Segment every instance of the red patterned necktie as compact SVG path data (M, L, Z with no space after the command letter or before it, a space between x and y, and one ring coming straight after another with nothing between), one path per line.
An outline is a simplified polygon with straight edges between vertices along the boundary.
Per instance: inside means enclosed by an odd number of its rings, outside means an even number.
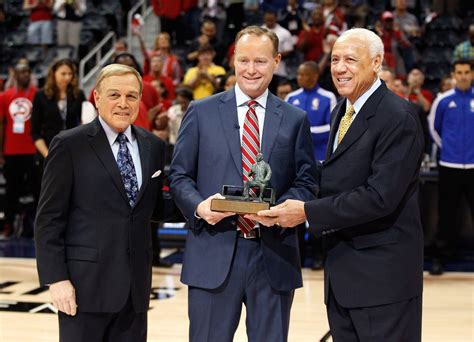
M256 161L256 156L259 151L260 153L260 136L258 122L258 118L255 109L258 104L256 101L252 100L247 103L249 108L246 114L243 127L243 132L241 149L242 153L243 181L249 180L248 175L252 166ZM238 227L243 233L248 234L255 226L257 222L243 217L239 215L237 225ZM250 189L250 196L255 197L255 192Z

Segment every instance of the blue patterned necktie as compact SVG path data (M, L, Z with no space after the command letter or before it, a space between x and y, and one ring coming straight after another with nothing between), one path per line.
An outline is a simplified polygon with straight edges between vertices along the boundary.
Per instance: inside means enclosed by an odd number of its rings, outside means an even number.
M127 146L127 138L125 134L121 133L120 132L116 140L119 142L119 149L117 157L117 162L124 185L125 189L129 202L130 206L133 207L136 201L138 192L138 183L135 169L131 155L129 150Z

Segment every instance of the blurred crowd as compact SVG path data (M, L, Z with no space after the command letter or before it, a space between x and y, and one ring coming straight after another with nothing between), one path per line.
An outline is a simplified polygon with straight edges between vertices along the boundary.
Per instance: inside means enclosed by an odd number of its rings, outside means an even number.
M385 49L384 67L379 76L393 92L417 106L425 135L425 172L433 164L440 164L440 211L440 232L434 240L439 249L436 273L442 272L442 259L448 249L452 249L452 224L460 198L467 196L474 217L474 141L467 129L474 128L474 100L471 69L474 58L474 6L461 1L397 0L374 1L354 0L268 0L193 0L169 1L151 0L150 4L161 25L152 46L147 46L138 26L133 28L133 36L139 43L140 51L130 50L125 39L117 39L110 62L132 66L143 76L144 84L139 116L135 124L151 131L169 144L169 162L183 116L190 102L230 89L235 85L233 54L235 33L247 25L261 25L275 32L279 39L279 52L283 59L273 77L270 90L281 98L307 112L313 138L315 160L324 160L329 131L330 115L338 96L330 77L331 49L338 36L350 27L367 27L382 37ZM85 54L81 50L81 30L91 8L100 6L100 1L72 0L23 0L22 9L27 12L26 44L41 48L44 54L53 46L67 46L71 48L70 58L57 60L45 66L49 69L45 78L35 72L26 55L10 61L8 73L0 81L1 154L0 159L6 181L5 217L2 231L4 236L19 235L32 236L32 219L39 189L43 162L52 138L62 130L90 122L95 116L93 92L85 95L78 84L77 61ZM0 1L0 32L9 33L5 23L8 16L9 0ZM320 246L310 241L314 269L322 268ZM123 12L131 7L135 1L120 1ZM117 34L125 32L122 24L115 27ZM302 226L300 238L303 242L305 230Z

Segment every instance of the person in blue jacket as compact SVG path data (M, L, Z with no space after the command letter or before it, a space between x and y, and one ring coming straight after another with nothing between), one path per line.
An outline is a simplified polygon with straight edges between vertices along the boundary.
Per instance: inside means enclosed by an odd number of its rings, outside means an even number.
M319 73L319 68L317 63L313 61L306 61L299 66L297 74L297 81L300 88L289 94L286 99L287 102L303 110L307 113L310 122L313 141L314 156L316 160L324 160L326 152L327 143L329 138L331 110L336 106L336 96L331 92L322 88L318 85Z
M429 117L430 130L433 140L440 150L439 165L439 200L438 207L439 213L438 230L435 240L435 257L430 273L436 275L443 274L443 265L447 256L451 256L454 251L456 240L458 236L456 226L457 209L463 196L466 196L470 209L472 218L474 215L474 88L472 84L472 60L458 60L453 63L453 76L456 81L456 87L439 95L432 106Z

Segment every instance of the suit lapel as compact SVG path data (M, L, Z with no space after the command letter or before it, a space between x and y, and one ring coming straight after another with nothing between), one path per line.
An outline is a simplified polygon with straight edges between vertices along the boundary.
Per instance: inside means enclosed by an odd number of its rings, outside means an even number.
M99 159L103 163L104 167L111 177L115 185L125 201L128 203L128 200L123 183L122 178L119 171L117 163L114 157L110 146L105 133L97 117L91 124L91 128L88 134L89 138L89 142Z
M138 142L140 158L141 167L142 171L142 184L139 191L136 202L137 204L143 196L150 178L150 171L151 149L150 142L146 136L139 130L132 126L132 129Z
M234 88L222 94L221 101L219 104L218 113L220 120L226 139L227 144L233 161L241 177L242 177L242 159L240 139L240 132L238 128L239 124L236 103L235 93Z
M271 153L277 137L281 122L282 118L282 114L281 103L273 94L269 93L268 96L264 119L263 134L264 132L261 142L261 150L265 160L267 161L270 159Z
M368 128L368 119L374 116L378 105L381 99L384 95L387 89L383 81L380 87L370 96L364 104L349 128L341 143L338 146L333 154L329 156L329 157L325 163L326 164L337 158L338 156L342 154L353 144L357 141ZM335 134L337 132L340 120L345 111L345 106L341 106L337 116L338 119L332 127L331 134L332 139L331 142L334 143ZM332 144L327 148L332 150ZM345 104L345 101L341 102Z

